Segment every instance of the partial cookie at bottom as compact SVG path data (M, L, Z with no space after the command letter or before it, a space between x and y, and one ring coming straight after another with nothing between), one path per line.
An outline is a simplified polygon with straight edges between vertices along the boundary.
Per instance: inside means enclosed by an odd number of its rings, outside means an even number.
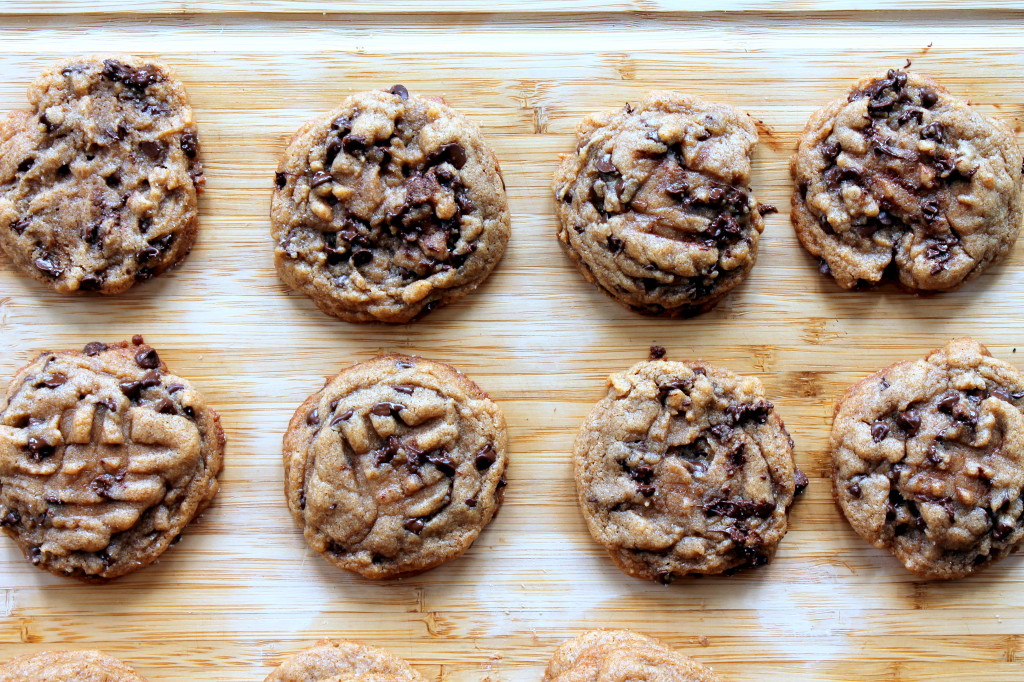
M264 682L424 682L424 678L405 661L381 648L340 639L324 639L313 646L288 658L266 678Z
M670 648L655 638L627 630L594 630L563 643L555 653L546 670L542 682L721 682L720 678L710 669Z

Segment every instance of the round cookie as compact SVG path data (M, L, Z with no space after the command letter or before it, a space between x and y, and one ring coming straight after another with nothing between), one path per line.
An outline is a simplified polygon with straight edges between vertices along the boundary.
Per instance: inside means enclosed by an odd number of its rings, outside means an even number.
M37 78L27 91L33 110L13 111L0 124L0 247L21 271L63 293L90 291L113 295L162 273L188 255L197 232L197 194L203 186L197 131L184 87L167 67L129 56L106 58L81 57L64 61Z
M879 371L851 387L837 405L831 436L833 491L842 512L856 532L876 547L888 550L913 573L933 580L965 577L1016 551L1024 538L1024 375L1011 365L991 357L986 348L970 338L958 338L920 360L900 362Z
M846 97L833 101L812 116L804 129L791 168L795 184L792 200L792 220L799 239L808 251L822 260L821 270L844 288L870 286L890 278L911 291L946 291L974 278L1009 252L1017 237L1024 214L1021 152L1008 125L982 115L927 76L890 69L887 74L861 79Z
M45 352L17 373L9 385L0 415L0 528L16 541L30 563L61 576L70 576L86 582L101 582L131 573L153 562L178 539L188 523L206 508L217 491L225 441L218 416L187 381L170 373L154 349L135 336L134 344L89 343L83 351Z
M81 682L146 682L133 669L117 659L96 650L78 650L74 651L48 651L16 657L0 665L0 682L25 682L31 680Z
M559 241L584 277L625 306L645 314L687 317L707 311L744 279L755 262L763 221L750 189L750 155L759 138L747 114L727 105L713 104L677 92L657 91L646 96L637 106L588 115L577 127L577 150L564 157L554 176ZM774 207L761 206L766 213Z
M275 262L279 276L289 287L310 297L323 312L350 322L407 323L472 291L488 276L503 255L510 233L510 214L498 161L476 125L437 98L411 95L398 84L388 91L370 91L349 96L340 107L305 124L294 136L279 165L271 212L272 234L276 241Z
M336 566L375 579L409 576L437 566L460 556L495 515L503 499L507 461L507 437L504 417L496 404L461 372L443 363L401 355L384 355L343 370L296 410L284 439L285 488L288 504L310 547Z
M657 639L627 630L593 630L564 643L556 651L545 672L542 682L721 682L720 678L708 667L702 665L670 648Z
M424 678L407 663L384 649L341 639L324 639L313 646L288 658L266 678L265 682L422 682Z
M787 513L796 493L806 486L806 477L794 467L791 438L757 378L739 376L703 362L645 361L610 377L608 393L588 415L575 440L573 464L580 506L592 536L607 549L615 563L627 574L667 583L683 574L717 574L762 565L770 561L787 529Z

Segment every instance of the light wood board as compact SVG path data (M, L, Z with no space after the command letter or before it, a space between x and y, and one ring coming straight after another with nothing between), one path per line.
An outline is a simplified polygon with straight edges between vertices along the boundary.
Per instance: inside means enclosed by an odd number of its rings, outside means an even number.
M0 111L23 106L26 85L42 68L68 54L129 52L158 58L176 68L190 92L198 119L208 180L197 247L179 269L115 298L61 297L17 274L0 258L0 377L3 381L37 352L144 334L174 370L192 379L222 415L230 441L221 492L214 506L157 565L106 586L83 586L28 567L9 540L0 541L0 658L50 648L99 647L132 663L151 680L261 680L282 657L330 634L377 643L412 661L431 680L537 681L558 642L592 627L631 627L659 636L733 680L1021 680L1024 670L1024 558L1011 558L977 577L952 583L922 583L852 533L831 502L825 448L834 401L847 385L884 364L919 356L955 335L974 334L999 357L1024 368L1020 294L1024 281L1024 248L959 292L922 299L893 291L843 292L820 275L795 238L788 219L788 158L807 115L864 73L904 64L906 59L1020 131L1024 120L1024 4L998 2L967 12L968 2L869 3L886 11L856 11L852 2L763 3L729 0L685 11L668 2L523 2L519 11L480 2L336 3L323 15L309 2L192 3L38 2L0 2ZM479 292L408 327L353 326L324 316L304 297L286 291L274 274L267 218L274 167L287 138L302 122L354 91L398 84L445 98L481 124L502 163L513 213L513 235L505 259ZM579 422L603 393L605 376L644 358L651 343L664 345L672 358L698 357L761 377L796 441L798 463L812 479L773 565L733 577L684 580L666 588L621 575L589 536L576 506L568 453ZM386 351L417 353L457 365L500 402L510 425L512 461L504 510L462 559L413 579L373 584L335 569L307 550L283 503L279 439L295 407L341 367ZM748 281L711 313L690 321L651 320L626 311L580 279L557 247L549 179L560 152L572 149L574 124L585 112L633 101L655 87L677 88L742 107L762 123L753 181L758 198L783 210L768 218L758 263Z

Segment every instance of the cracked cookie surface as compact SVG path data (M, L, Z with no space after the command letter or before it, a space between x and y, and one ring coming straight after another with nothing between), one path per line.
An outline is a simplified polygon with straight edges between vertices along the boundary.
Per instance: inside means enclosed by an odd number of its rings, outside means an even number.
M48 651L16 657L0 665L0 682L26 682L30 680L44 681L105 682L146 682L134 670L119 660L96 650L76 650L74 651Z
M325 639L313 646L288 658L266 678L265 682L423 682L424 678L406 662L382 648L339 639Z
M794 183L792 219L799 239L809 252L822 259L821 272L831 275L842 288L873 285L890 278L912 291L941 291L953 289L973 278L1006 255L1015 242L1024 216L1024 190L1022 186L1022 157L1012 132L1004 123L981 114L927 76L892 69L886 74L861 79L847 96L832 102L814 114L806 125L792 163Z
M456 558L469 547L498 510L504 494L507 447L506 425L499 407L466 376L448 365L417 357L387 354L345 369L298 408L283 441L287 502L309 545L335 566L375 579L413 575Z
M0 246L19 270L63 293L93 291L105 294L117 294L172 267L189 253L197 231L197 193L203 185L197 131L183 84L164 66L127 56L112 58L77 58L62 62L33 81L28 93L33 110L12 111L0 124Z
M992 357L984 346L969 338L959 338L919 360L897 363L872 375L850 388L837 406L831 435L833 494L854 530L876 547L888 550L915 574L934 579L962 578L1016 551L1024 537L1024 375L1009 364Z
M401 85L388 90L359 93L346 99L339 108L308 122L295 134L278 168L271 212L272 236L277 242L275 262L279 276L289 287L310 297L326 313L351 322L407 323L474 290L491 272L502 257L510 234L510 215L498 161L477 126L438 98L413 96Z
M559 241L584 277L627 307L646 314L686 317L707 311L744 279L754 264L764 223L750 189L750 156L759 138L749 116L730 106L709 103L680 93L660 91L649 94L634 107L591 114L577 126L577 150L564 158L554 177Z
M562 644L553 656L545 672L542 682L722 682L711 669L674 650L655 638L627 630L595 630L583 634Z
M806 485L806 477L795 469L790 436L756 378L742 377L700 361L687 363L658 360L638 363L627 371L610 376L607 396L596 405L581 427L574 446L574 467L579 503L593 538L604 545L619 568L633 576L667 582L685 574L716 574L765 564L770 561L787 529L787 513L796 493Z
M30 563L56 574L95 583L119 577L151 564L178 538L190 521L207 507L217 491L225 442L218 416L186 380L171 374L155 350L137 339L140 343L88 344L83 351L44 353L17 373L9 385L5 404L0 412L0 528L15 540Z

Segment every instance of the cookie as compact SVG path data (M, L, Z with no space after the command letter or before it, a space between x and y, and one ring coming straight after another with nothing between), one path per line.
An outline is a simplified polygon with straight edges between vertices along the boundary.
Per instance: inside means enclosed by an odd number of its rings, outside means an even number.
M381 648L340 639L324 639L313 646L288 658L266 678L265 682L421 682L425 679L402 659Z
M294 136L279 165L271 212L272 234L277 243L274 260L280 277L289 287L310 297L323 312L351 322L407 323L472 291L489 275L503 255L510 232L510 214L498 161L477 126L438 98L415 96L398 84L389 90L358 93L346 99L338 108L305 124Z
M8 388L0 416L0 528L15 540L29 562L59 576L70 576L86 582L101 582L131 573L150 564L179 539L187 524L207 507L217 491L225 440L218 416L187 380L171 374L156 352L137 336L132 343L90 343L81 351L45 352L17 373Z
M925 75L890 69L887 74L861 79L846 97L833 101L812 116L804 129L793 162L792 222L802 245L821 260L821 270L844 288L865 287L890 279L913 291L950 291L973 278L1010 252L1021 226L1024 203L1022 184L1022 156L1009 126L983 115Z
M970 338L958 338L920 360L900 362L879 371L851 387L837 405L831 437L833 491L842 512L856 532L877 548L888 550L914 574L935 580L965 577L1016 551L1024 538L1024 375L1012 366L991 356L986 348Z
M75 651L48 651L16 657L0 665L0 682L26 682L30 681L75 682L146 682L133 669L117 659L96 650L79 650Z
M720 678L708 667L702 665L670 648L655 638L627 630L593 630L563 643L555 653L545 672L542 682L720 682Z
M702 362L644 361L609 378L609 391L586 418L575 441L573 463L580 507L593 538L607 549L615 563L629 575L667 583L685 574L718 574L769 563L787 529L787 513L796 493L806 485L806 477L795 469L791 439L760 382Z
M188 254L197 233L197 194L203 186L197 131L184 87L167 67L133 57L104 58L81 57L62 62L36 79L27 92L33 110L14 111L0 123L0 246L19 270L63 293L91 291L114 295L167 270Z
M577 151L564 157L554 176L559 241L584 277L620 303L645 314L688 317L708 310L743 280L755 263L763 220L750 189L750 156L759 138L748 116L735 108L668 91L657 91L646 96L637 106L591 114L577 126Z
M343 370L296 410L284 439L285 489L288 504L310 547L334 565L372 579L411 576L461 556L495 515L503 499L507 461L507 436L503 413L474 382L449 365L418 357L384 355Z

